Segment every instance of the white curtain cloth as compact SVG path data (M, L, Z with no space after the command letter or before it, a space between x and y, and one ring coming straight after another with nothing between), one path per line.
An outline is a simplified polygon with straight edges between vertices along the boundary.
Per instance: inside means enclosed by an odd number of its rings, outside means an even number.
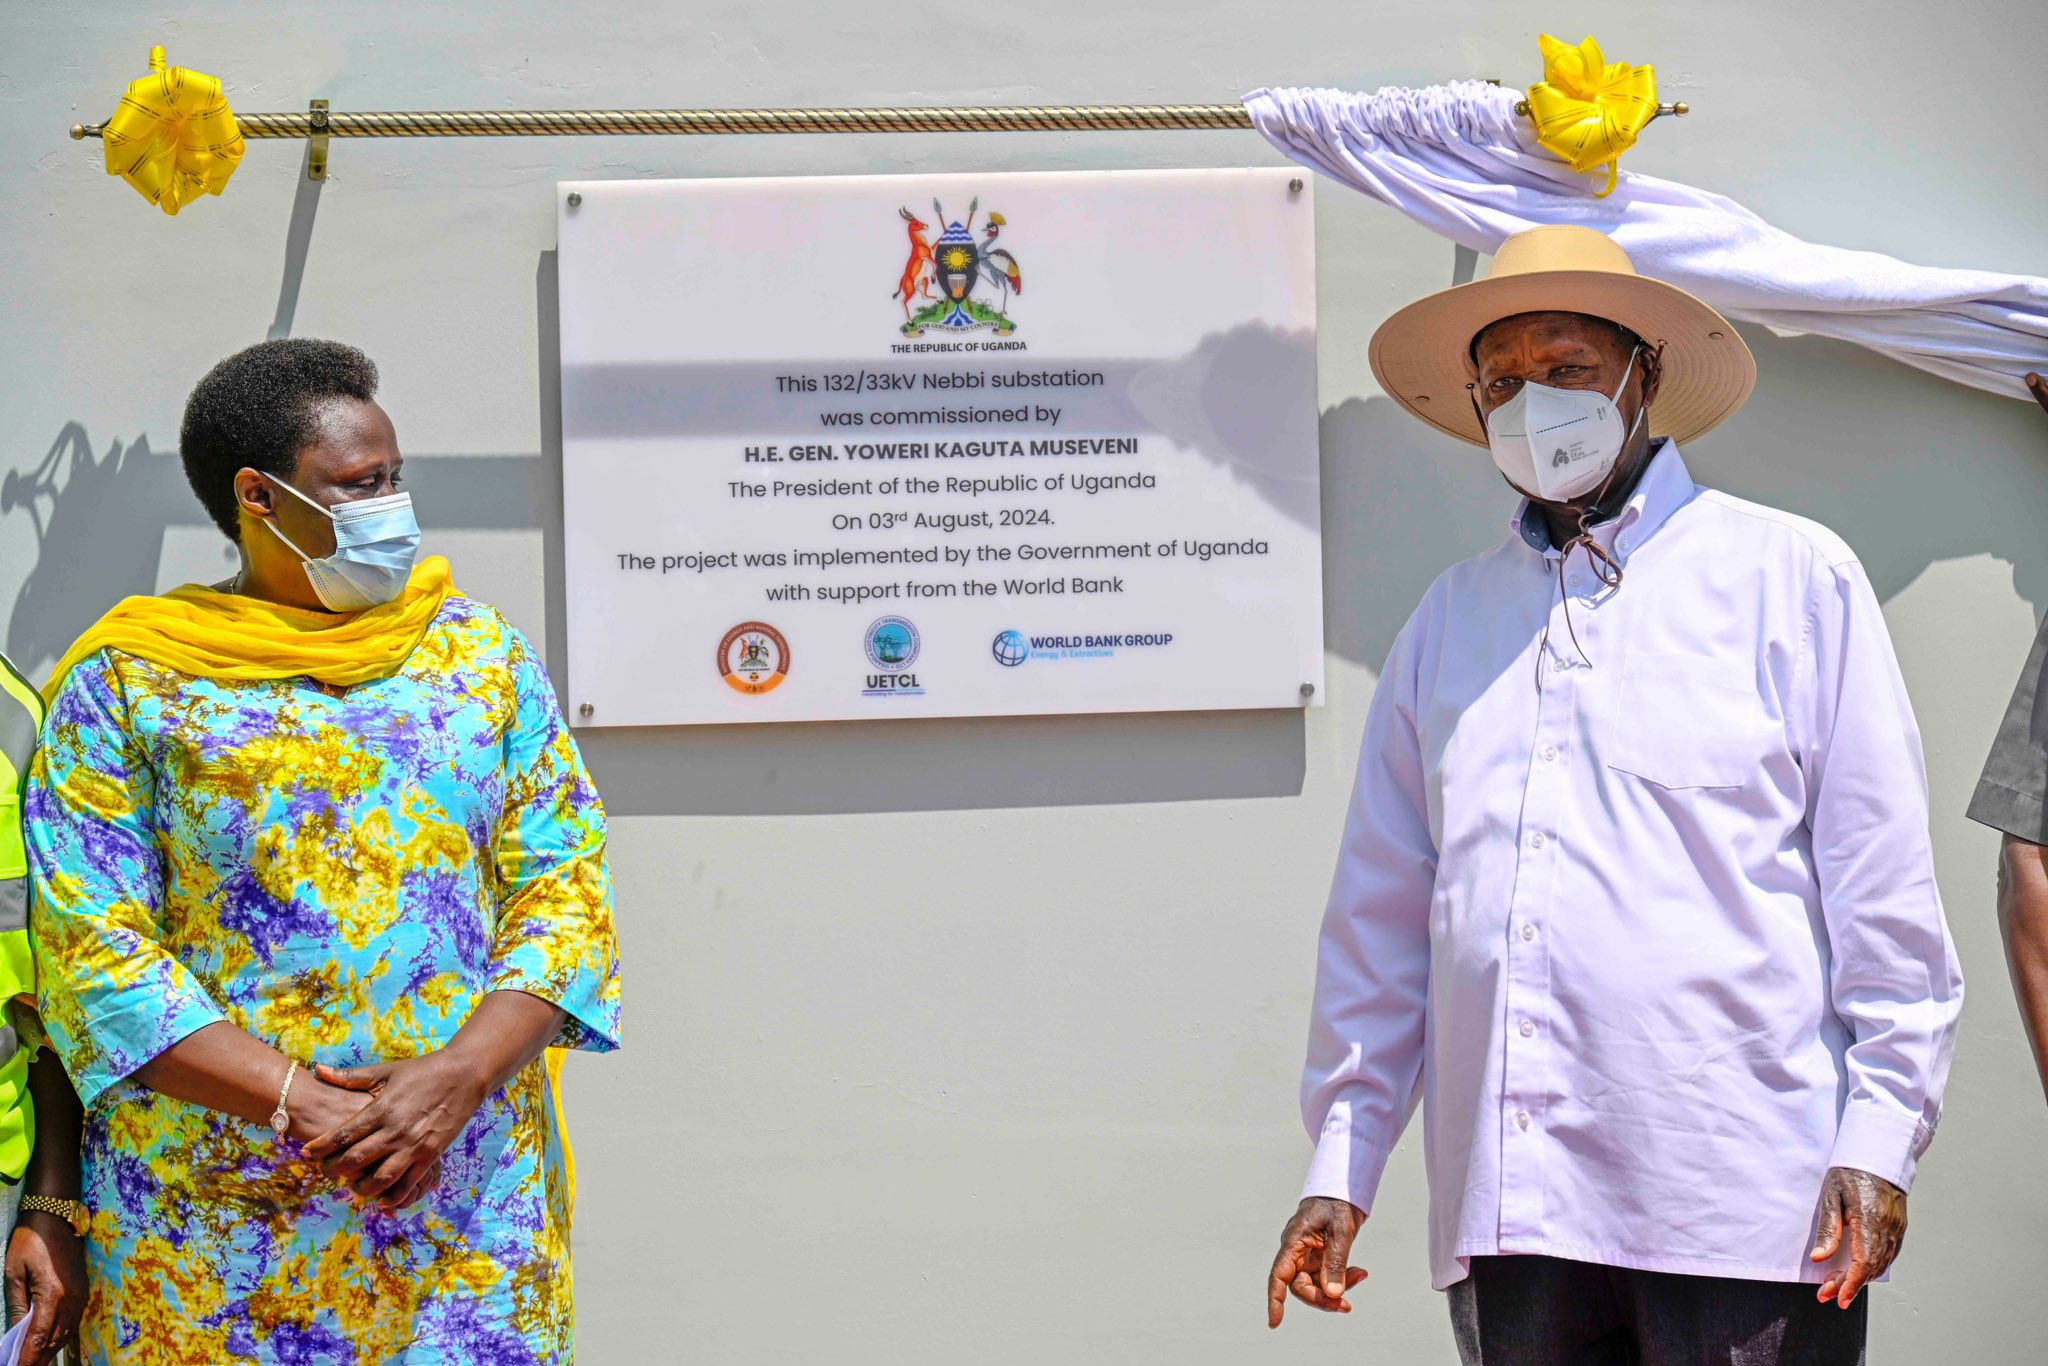
M2048 373L2048 279L1981 271L1914 266L1883 254L1808 243L1773 227L1725 196L1623 170L1613 195L1595 199L1606 172L1579 174L1536 143L1530 120L1514 113L1518 92L1474 81L1415 89L1389 88L1370 95L1327 89L1261 89L1244 98L1256 128L1289 157L1394 207L1458 244L1489 254L1516 231L1548 224L1579 224L1605 231L1627 250L1639 271L1685 289L1732 318L1853 342L1954 381L1996 393L2029 399L2022 377L2029 370Z

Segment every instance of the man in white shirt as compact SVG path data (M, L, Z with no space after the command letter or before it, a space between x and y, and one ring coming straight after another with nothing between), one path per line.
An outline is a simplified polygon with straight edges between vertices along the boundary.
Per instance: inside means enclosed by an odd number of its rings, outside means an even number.
M1868 1303L1858 1292L1897 1255L1912 1175L1937 1121L1963 987L1933 877L1919 736L1876 598L1851 550L1820 525L1695 486L1677 447L1735 412L1754 385L1754 362L1732 326L1684 291L1637 275L1622 250L1593 229L1549 226L1508 239L1486 277L1402 309L1373 338L1372 364L1385 393L1434 426L1484 447L1524 498L1504 544L1443 574L1395 641L1373 697L1321 948L1302 1104L1316 1154L1269 1279L1269 1322L1279 1324L1288 1292L1316 1308L1349 1312L1349 1250L1418 1095L1424 1111L1433 1284L1449 1289L1455 1337L1466 1363L1853 1363L1862 1361Z

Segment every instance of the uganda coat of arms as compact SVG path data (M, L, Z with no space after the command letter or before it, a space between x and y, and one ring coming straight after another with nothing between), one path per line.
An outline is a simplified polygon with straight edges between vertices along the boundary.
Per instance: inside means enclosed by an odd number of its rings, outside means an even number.
M994 246L1007 222L1002 214L990 211L978 239L973 226L980 201L972 199L965 221L948 221L940 202L933 200L934 221L944 226L936 242L929 240L930 226L906 208L898 210L908 228L909 254L893 296L901 300L905 320L900 330L907 337L921 337L928 327L958 334L988 327L998 336L1010 336L1017 326L1006 313L1011 296L1021 295L1021 271L1010 251ZM982 293L999 292L996 306L973 297L977 285L986 285Z

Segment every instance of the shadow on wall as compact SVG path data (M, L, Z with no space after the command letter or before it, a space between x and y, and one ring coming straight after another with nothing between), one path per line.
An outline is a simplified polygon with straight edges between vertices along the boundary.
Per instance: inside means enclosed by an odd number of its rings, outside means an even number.
M29 677L40 680L86 626L122 596L154 591L167 527L182 519L174 510L188 505L202 519L177 460L152 451L146 434L125 445L112 441L103 456L95 456L85 426L68 422L36 465L9 470L0 481L0 517L12 524L6 534L18 535L22 519L31 525L36 540L36 559L16 594L6 633L6 654Z
M1314 341L1312 334L1248 324L1206 336L1186 354L1161 359L1070 357L1061 363L1105 377L1100 386L1062 393L1060 429L1098 437L1161 432L1220 469L1301 526L1318 525L1317 487L1297 457L1306 447L1316 403ZM584 364L561 370L553 341L543 342L542 374L560 381L546 386L550 431L561 429L561 395L566 391L583 439L716 434L751 438L791 422L807 424L845 402L837 393L782 393L774 377L796 371L826 371L837 362L824 358L702 363ZM864 373L910 381L931 368L928 360L891 359L864 363ZM544 291L554 271L553 253L544 253L540 273ZM559 335L544 315L543 336Z
M300 173L286 236L284 264L276 310L266 337L273 340L290 336L307 263L323 183L310 176L312 142L308 140L303 154Z
M1273 459L1277 452L1306 450L1308 420L1316 406L1314 342L1312 332L1289 332L1248 324L1204 338L1189 355L1141 367L1129 383L1130 403L1146 423L1225 471L1294 522L1313 529L1320 521L1319 490L1304 469Z
M1756 392L1737 420L1705 440L1692 464L1695 477L1732 493L1819 520L1843 536L1861 559L1880 599L1888 601L1937 561L1988 553L2011 567L2014 591L2030 603L2038 620L2048 606L2048 423L2036 404L1975 391L1875 355L1848 343L1814 337L1781 338L1767 329L1745 325L1739 328L1756 355L1761 375Z
M583 731L580 741L615 814L801 814L1072 805L1288 796L1302 789L1306 732L1301 712L1243 712ZM1859 552L1882 599L1896 595L1936 560L1988 552L2012 566L2014 588L2040 612L2048 602L2048 446L2032 406L1969 391L1844 344L1743 328L1762 368L1757 394L1739 418L1686 453L1700 480L1828 523ZM1320 415L1327 645L1342 657L1377 669L1414 604L1441 569L1502 539L1514 502L1484 452L1425 428L1383 397L1347 400ZM48 668L83 628L120 596L154 591L168 528L209 526L174 456L152 450L145 435L95 455L84 424L68 422L41 458L0 478L0 523L33 527L37 554L7 620L7 653L32 675ZM549 251L537 263L541 453L414 458L408 470L429 526L449 530L542 529L548 662L558 682L566 676L555 257Z
M1301 792L1305 768L1305 726L1301 712L1243 712L909 720L586 731L577 736L609 813L616 815L796 815L1047 807L1293 796Z
M1987 553L2011 566L2015 591L2041 616L2048 603L2048 431L2036 406L1970 390L1843 343L1814 337L1780 338L1763 328L1741 327L1761 369L1757 391L1737 418L1684 451L1696 481L1821 522L1842 536L1859 555L1881 601L1893 598L1936 561ZM1498 476L1486 451L1431 430L1384 397L1347 401L1323 412L1321 430L1327 648L1377 670L1411 610L1441 570L1504 539L1517 499Z
M708 727L685 730L584 731L579 738L610 811L617 814L802 814L1077 805L1289 796L1300 792L1305 771L1304 715L1289 711L867 722L862 724ZM174 455L151 451L145 437L96 459L83 423L72 422L37 466L5 475L0 492L0 516L26 516L36 528L37 556L8 621L8 653L39 676L104 609L124 595L154 592L170 527L210 527ZM542 528L547 663L558 684L565 678L566 605L561 520L561 457L555 254L546 252L536 269L542 449L540 455L415 456L407 461L408 481L431 531Z
M33 678L40 678L82 631L120 598L157 591L167 531L190 528L218 535L190 488L176 454L153 451L145 434L126 445L114 440L103 456L95 456L84 424L68 422L41 462L0 476L0 534L19 534L18 518L29 522L37 543L35 562L17 593L6 631L6 655ZM551 505L557 510L552 522L541 520L545 541L559 539L559 482L532 456L460 456L407 461L408 481L432 513L436 530L491 530L532 527Z
M1350 399L1323 412L1320 432L1326 649L1378 671L1397 634L1431 582L1447 567L1503 540L1516 499L1500 478L1486 452L1446 436L1416 420L1388 398Z

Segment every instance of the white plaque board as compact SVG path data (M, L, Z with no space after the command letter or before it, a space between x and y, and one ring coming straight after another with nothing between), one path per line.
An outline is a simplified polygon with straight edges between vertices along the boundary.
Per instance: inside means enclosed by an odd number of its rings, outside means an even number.
M969 715L1294 707L1321 703L1323 677L1312 191L1295 170L1254 170L578 182L557 187L570 716L580 725L651 725Z

